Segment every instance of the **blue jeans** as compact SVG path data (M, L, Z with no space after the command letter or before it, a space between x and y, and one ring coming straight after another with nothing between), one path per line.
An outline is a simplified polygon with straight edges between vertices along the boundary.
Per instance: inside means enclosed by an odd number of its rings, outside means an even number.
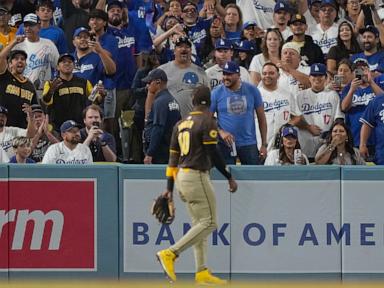
M261 165L258 148L257 149L257 144L253 144L255 145L251 145L236 147L238 157L242 165ZM224 142L220 141L218 142L219 149L225 160L226 164L236 164L236 157L232 157L230 154L231 150L230 149Z

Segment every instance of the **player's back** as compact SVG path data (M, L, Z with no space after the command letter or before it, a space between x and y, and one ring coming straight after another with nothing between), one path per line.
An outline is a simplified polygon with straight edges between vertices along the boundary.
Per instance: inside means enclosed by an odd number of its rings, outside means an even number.
M205 145L217 144L217 125L215 120L209 112L193 111L184 119L178 123L175 129L177 129L173 136L171 147L171 149L175 149L180 151L179 166L183 168L189 168L197 170L206 171L213 167Z

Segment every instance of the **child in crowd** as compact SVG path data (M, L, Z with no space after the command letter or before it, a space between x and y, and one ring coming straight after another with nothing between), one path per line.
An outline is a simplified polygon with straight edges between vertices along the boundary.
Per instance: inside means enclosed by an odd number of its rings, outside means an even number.
M31 146L31 139L23 136L18 136L13 139L13 141L12 145L16 155L10 158L9 164L10 163L31 164L36 162L30 158L28 158L31 154L32 151Z

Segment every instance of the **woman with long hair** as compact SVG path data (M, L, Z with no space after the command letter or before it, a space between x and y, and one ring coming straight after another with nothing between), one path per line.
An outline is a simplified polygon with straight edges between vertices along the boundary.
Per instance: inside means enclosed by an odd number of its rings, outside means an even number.
M241 36L243 22L242 19L242 12L240 8L240 7L235 4L228 4L225 8L224 26L225 34L225 38L232 41L234 43L240 42Z
M333 77L333 78L331 82L331 89L335 90L340 96L344 88L345 87L353 80L354 76L352 69L352 63L347 58L341 60L338 64L337 68L337 72Z
M347 125L345 124L343 119L339 119L334 122L326 139L326 143L321 146L316 154L315 159L316 164L324 165L325 164L352 165L365 165L365 161L361 156L358 149L353 147L353 140L351 132Z
M280 144L278 149L275 149L269 152L265 161L264 165L270 166L275 165L307 165L309 162L307 156L301 152L301 148L300 144L298 140L298 132L297 128L289 124L287 124L282 126L281 130ZM300 155L295 158L295 149L297 154L298 151Z
M275 64L279 63L281 58L281 52L284 41L282 36L278 28L268 28L263 39L262 44L262 53L254 56L250 65L249 69L252 81L256 85L258 85L261 79L262 67L267 62L271 62Z
M349 59L351 55L362 52L362 50L354 34L354 30L352 25L349 21L344 21L340 23L338 30L337 45L332 47L331 47L327 55L327 70L335 74L336 72L336 68L341 60L345 58Z

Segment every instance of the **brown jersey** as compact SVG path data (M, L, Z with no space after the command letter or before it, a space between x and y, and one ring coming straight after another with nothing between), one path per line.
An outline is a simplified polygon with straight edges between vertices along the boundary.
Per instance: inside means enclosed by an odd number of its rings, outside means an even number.
M182 168L189 168L204 171L211 169L212 163L207 151L204 146L207 145L217 145L218 128L215 120L209 112L193 111L185 118L176 124L173 130L170 148L170 166L177 166L177 164Z

